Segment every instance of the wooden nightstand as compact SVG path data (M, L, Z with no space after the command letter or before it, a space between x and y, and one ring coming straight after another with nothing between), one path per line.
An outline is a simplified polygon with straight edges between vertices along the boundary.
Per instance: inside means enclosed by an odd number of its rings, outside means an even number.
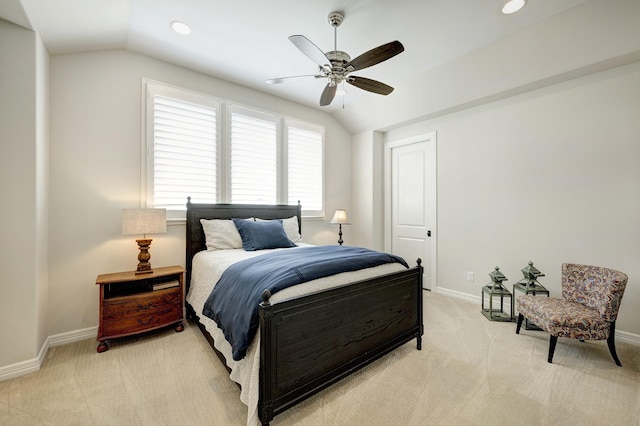
M100 319L97 340L99 344L96 351L100 353L109 349L109 339L132 335L176 324L175 330L179 332L183 331L184 283L184 269L178 266L154 268L152 273L136 275L134 271L98 275L96 284L100 286Z

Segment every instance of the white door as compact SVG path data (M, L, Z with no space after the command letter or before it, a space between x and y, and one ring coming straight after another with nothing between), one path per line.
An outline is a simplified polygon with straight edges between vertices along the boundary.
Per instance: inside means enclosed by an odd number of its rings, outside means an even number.
M386 250L403 257L413 267L416 263L416 259L421 258L424 269L423 286L429 290L435 283L435 247L435 133L419 137L385 144L386 193L385 242Z

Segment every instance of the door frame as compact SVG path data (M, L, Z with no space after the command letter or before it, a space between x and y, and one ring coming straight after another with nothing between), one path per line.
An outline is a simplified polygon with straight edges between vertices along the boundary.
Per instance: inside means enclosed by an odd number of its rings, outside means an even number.
M432 142L429 144L431 164L426 165L429 169L428 173L431 198L430 203L431 209L430 214L432 222L431 227L432 236L429 239L431 246L430 271L428 272L430 277L430 290L436 293L438 288L437 281L437 240L438 236L437 227L437 132L428 133L398 140L384 143L384 241L385 251L390 252L391 248L391 239L392 229L391 218L392 214L391 195L391 152L393 148L409 145L422 142ZM413 266L409 261L409 266Z

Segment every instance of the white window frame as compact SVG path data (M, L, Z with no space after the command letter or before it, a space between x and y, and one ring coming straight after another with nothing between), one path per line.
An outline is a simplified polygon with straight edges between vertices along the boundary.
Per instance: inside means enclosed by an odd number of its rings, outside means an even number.
M143 138L142 149L141 199L143 207L154 207L154 122L153 95L158 95L207 106L216 110L216 171L217 175L216 182L216 196L219 201L221 188L220 176L221 156L220 157L222 135L221 122L222 109L223 105L221 101L213 97L160 83L149 80L144 80L144 116L146 117L145 134ZM168 221L185 218L187 200L185 199L184 208L179 210L167 209L167 217Z
M308 210L302 205L304 218L323 218L325 202L325 130L324 126L238 104L214 97L147 79L143 79L142 90L142 115L145 119L141 148L141 198L143 207L154 207L154 145L153 98L155 94L207 106L216 109L216 170L217 176L216 203L231 203L231 132L230 119L232 111L262 119L275 120L277 139L277 204L288 204L288 139L287 130L289 126L320 133L322 140L322 163L321 167L322 177L321 210ZM185 220L186 202L185 198L185 209L177 210L167 210L167 220L181 221Z
M225 136L222 142L225 152L224 158L225 166L224 174L221 180L223 180L222 202L232 203L231 176L231 167L232 157L231 153L232 137L232 114L235 113L261 120L274 122L276 127L276 203L282 204L283 194L280 183L285 172L281 154L282 148L282 119L275 114L260 111L243 106L234 104L229 104L226 109L225 119L226 123L225 128Z
M289 169L288 164L288 128L293 127L313 132L320 133L322 142L322 153L321 176L322 185L321 196L321 209L317 210L305 209L303 203L304 217L324 218L325 196L325 135L325 127L305 122L294 118L285 118L283 121L282 132L283 142L282 157L283 165L282 169L285 174L281 182L283 186L283 203L288 204L288 173Z

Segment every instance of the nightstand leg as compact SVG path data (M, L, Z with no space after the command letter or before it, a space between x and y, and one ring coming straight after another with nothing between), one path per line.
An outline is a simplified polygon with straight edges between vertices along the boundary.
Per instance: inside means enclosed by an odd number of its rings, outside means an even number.
M104 340L106 341L100 341L100 342L96 350L97 350L98 353L102 353L108 350L109 349L109 345L108 341Z
M181 322L176 325L175 330L177 332L182 332L184 330L184 326L182 322Z

